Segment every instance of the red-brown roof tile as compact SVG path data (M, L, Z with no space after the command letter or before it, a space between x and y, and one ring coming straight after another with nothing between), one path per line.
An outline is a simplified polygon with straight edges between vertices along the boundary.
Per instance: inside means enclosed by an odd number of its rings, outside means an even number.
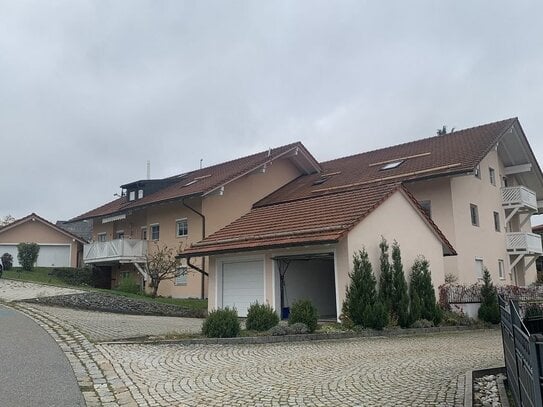
M118 198L104 205L76 217L72 221L105 216L126 210L141 207L148 205L191 196L204 195L245 174L298 148L302 151L304 155L318 167L318 163L299 141L291 144L275 148L245 157L222 163L169 178L174 183L142 198L132 201L128 201L127 197Z

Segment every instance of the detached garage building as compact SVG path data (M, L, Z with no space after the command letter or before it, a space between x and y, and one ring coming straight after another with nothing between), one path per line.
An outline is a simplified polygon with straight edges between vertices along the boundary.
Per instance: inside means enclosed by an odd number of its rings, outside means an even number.
M34 213L29 215L1 228L0 229L0 256L6 253L10 253L13 257L13 265L18 268L19 264L17 257L18 252L17 245L22 242L30 242L37 243L40 247L39 255L36 266L43 267L79 267L82 262L83 243L86 243L83 239L55 225Z

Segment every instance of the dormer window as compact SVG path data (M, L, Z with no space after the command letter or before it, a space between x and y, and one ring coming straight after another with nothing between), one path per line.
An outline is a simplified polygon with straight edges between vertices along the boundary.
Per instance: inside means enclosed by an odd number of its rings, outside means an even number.
M129 194L129 201L131 201L135 200L135 191L130 191Z
M143 189L139 189L138 192L138 199L142 199L144 195L144 193Z
M399 167L405 160L398 160L396 161L395 161L387 163L380 168L381 171L386 170L394 169Z

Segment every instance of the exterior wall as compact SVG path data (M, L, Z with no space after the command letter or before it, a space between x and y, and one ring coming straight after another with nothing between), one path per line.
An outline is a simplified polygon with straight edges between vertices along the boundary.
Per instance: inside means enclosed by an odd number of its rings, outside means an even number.
M348 273L352 268L352 257L356 252L364 247L368 253L369 259L372 264L375 277L379 280L379 262L380 252L379 245L382 235L390 245L395 240L399 243L406 279L408 279L411 267L418 256L422 255L429 261L433 285L437 293L438 286L444 283L444 272L443 249L442 243L416 210L401 192L396 192L377 208L365 219L349 232L347 239L348 263L337 270L340 277L340 287L346 287L348 283ZM340 305L345 298L345 290L339 289Z
M224 195L211 195L204 198L202 205L202 211L206 217L206 236L211 234L222 228L235 220L244 214L249 212L253 204L299 176L301 172L287 159L280 159L275 161L267 167L265 173L257 172L243 177L225 186Z
M481 178L471 174L462 176L441 178L430 181L422 181L407 185L418 201L431 200L432 218L458 252L458 256L445 258L445 272L459 277L459 282L469 284L474 283L478 280L475 271L475 258L482 259L484 266L488 268L495 284L511 284L515 282L509 271L510 259L506 249L506 237L505 212L502 206L500 186L503 186L504 166L496 150L492 149L482 161L480 165ZM532 283L536 278L535 266L531 266L524 275L519 271L516 283L522 285ZM479 226L473 226L471 222L470 203L478 206ZM519 214L510 221L510 230L519 231ZM505 274L503 279L499 279L498 260L504 260ZM500 219L500 232L495 231L493 212L498 212ZM495 169L496 185L491 185L489 168ZM507 181L509 186L519 185L514 176L508 176ZM522 231L530 232L531 227L529 221L522 227ZM517 269L524 268L522 260Z
M0 234L0 244L17 244L23 242L34 242L40 244L55 244L70 245L70 263L71 267L78 267L77 260L81 257L82 247L81 243L68 236L55 230L38 220L25 222L8 230L7 230Z
M205 215L206 221L206 236L220 229L249 211L253 204L300 175L299 170L287 159L279 159L269 165L264 173L260 172L249 174L225 186L224 195L213 195L202 198L186 199L186 204ZM141 226L147 227L147 237L149 241L149 246L148 250L152 251L155 246L151 239L150 225L155 224L160 224L160 237L157 244L181 250L202 239L203 235L201 217L189 209L180 200L171 203L155 205L143 209L132 211L124 220L103 224L100 219L94 223L93 238L96 242L99 233L107 233L107 240L115 239L118 231L123 230L124 238L141 239ZM202 290L202 274L189 268L186 285L177 286L173 280L167 280L160 283L158 294L162 296L171 296L175 298L181 298L200 297ZM187 218L188 224L188 235L184 237L176 237L176 220ZM114 287L120 281L119 276L122 271L133 270L133 266L128 264L113 269L112 275ZM201 267L203 262L201 258L191 259L191 264ZM204 282L204 296L207 296L207 278ZM205 270L209 270L209 262L205 260ZM139 278L139 274L134 270L135 278Z

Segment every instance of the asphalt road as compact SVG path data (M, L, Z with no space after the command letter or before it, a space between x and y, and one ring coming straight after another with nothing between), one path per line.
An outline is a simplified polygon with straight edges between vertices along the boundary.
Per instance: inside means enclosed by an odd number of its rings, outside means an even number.
M71 367L64 354L53 339L36 323L22 314L9 308L0 305L0 407L27 407L44 406L67 407L86 406Z

